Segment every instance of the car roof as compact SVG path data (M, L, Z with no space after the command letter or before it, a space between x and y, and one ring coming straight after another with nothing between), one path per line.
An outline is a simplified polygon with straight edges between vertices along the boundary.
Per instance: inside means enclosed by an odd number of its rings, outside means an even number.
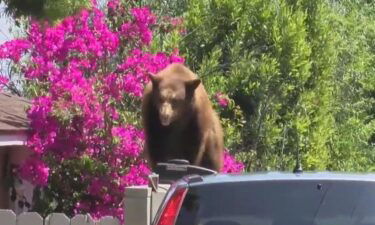
M266 172L264 173L253 173L231 174L219 174L204 176L200 180L194 179L194 182L189 182L191 186L221 183L245 182L250 181L293 181L316 180L320 180L343 181L358 181L375 182L375 173L345 173L323 172L307 172L299 173L277 172Z

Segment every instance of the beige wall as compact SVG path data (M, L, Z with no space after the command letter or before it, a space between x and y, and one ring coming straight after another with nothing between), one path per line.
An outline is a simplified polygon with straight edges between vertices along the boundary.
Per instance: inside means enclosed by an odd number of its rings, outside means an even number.
M9 191L7 188L4 180L7 174L4 173L9 173L9 166L12 164L20 165L30 154L30 152L23 146L1 146L0 149L0 209L9 209L9 208L14 210L17 211L14 207L16 206L15 205L11 203L9 197L10 199Z
M1 149L0 150L0 209L8 208L8 203L7 190L5 186L5 180L4 182L5 174L5 169L4 167L5 163L6 151Z

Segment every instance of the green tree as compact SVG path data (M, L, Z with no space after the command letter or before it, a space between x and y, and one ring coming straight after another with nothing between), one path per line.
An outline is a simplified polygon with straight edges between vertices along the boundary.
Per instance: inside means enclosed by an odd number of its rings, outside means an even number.
M199 73L210 93L221 91L229 95L233 103L231 107L221 111L226 133L227 146L249 164L247 170L290 170L294 167L297 151L300 151L303 164L306 169L367 170L374 164L374 147L368 142L373 128L373 123L368 121L368 108L371 98L364 96L373 85L371 61L373 57L369 44L373 29L365 26L372 20L361 8L348 4L323 0L312 1L304 0L251 0L209 0L203 1L193 0L188 3L188 10L185 16L188 33L181 43L181 48L189 65ZM368 88L354 86L350 78L361 78L361 83L366 83ZM354 88L352 96L344 100L345 92ZM348 12L353 16L347 19ZM361 38L365 33L368 37ZM354 136L348 140L348 135Z
M342 16L336 20L343 25L338 30L341 40L339 59L335 73L335 84L333 91L335 98L334 106L336 131L332 136L330 141L331 155L330 169L339 170L374 170L375 160L374 136L375 130L375 123L374 119L375 113L374 108L375 102L374 55L375 46L373 42L375 35L374 10L374 3L368 3L365 1L351 1L349 0L340 2L343 3L335 10Z
M63 18L69 15L71 15L77 12L83 8L89 8L91 5L91 0L36 0L0 0L0 3L4 3L6 6L5 10L6 14L15 18L29 17L33 17L37 19L47 20L54 23Z

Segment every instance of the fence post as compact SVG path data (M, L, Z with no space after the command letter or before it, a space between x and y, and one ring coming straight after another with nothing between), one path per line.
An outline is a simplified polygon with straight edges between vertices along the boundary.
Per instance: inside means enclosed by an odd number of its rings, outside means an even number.
M150 225L154 218L164 197L170 186L169 184L159 184L156 191L152 191L152 188L145 185L143 186L132 186L125 189L124 207L124 211L125 223L127 225Z
M85 215L80 214L76 215L71 219L71 223L69 224L74 225L93 225L95 224L93 219L92 218L89 214Z
M45 224L43 225L70 225L70 220L65 214L61 213L53 213L49 215L45 218Z
M120 223L118 219L111 216L106 216L102 218L101 218L99 222L97 222L97 225L120 225Z
M150 209L151 199L150 201L151 193L151 188L145 185L143 186L131 186L126 188L125 191L124 206L124 210L125 224L130 225L150 225Z
M25 212L18 215L17 220L17 225L43 225L43 219L38 213L34 212Z
M16 214L11 210L0 210L0 225L16 225Z
M152 222L153 221L158 210L170 186L169 184L159 184L157 190L152 192L151 197L151 218L150 222Z

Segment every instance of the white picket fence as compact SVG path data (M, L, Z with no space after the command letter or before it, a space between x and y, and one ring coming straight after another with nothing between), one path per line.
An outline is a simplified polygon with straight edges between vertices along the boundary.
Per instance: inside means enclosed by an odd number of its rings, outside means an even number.
M68 218L65 214L61 213L53 213L49 215L44 219L38 213L34 212L29 212L21 213L20 215L16 215L12 210L0 210L0 225L120 225L118 219L109 216L101 218L99 221L94 221L90 215L75 215L72 219Z
M160 205L170 186L169 184L159 184L155 190L147 185L134 186L126 187L124 195L124 211L127 225L150 225L155 216ZM0 225L121 225L120 221L116 218L109 216L104 217L97 221L92 219L91 215L83 215L79 214L74 216L73 218L68 218L64 213L53 213L44 218L35 212L24 212L18 215L15 214L12 210L0 209Z

